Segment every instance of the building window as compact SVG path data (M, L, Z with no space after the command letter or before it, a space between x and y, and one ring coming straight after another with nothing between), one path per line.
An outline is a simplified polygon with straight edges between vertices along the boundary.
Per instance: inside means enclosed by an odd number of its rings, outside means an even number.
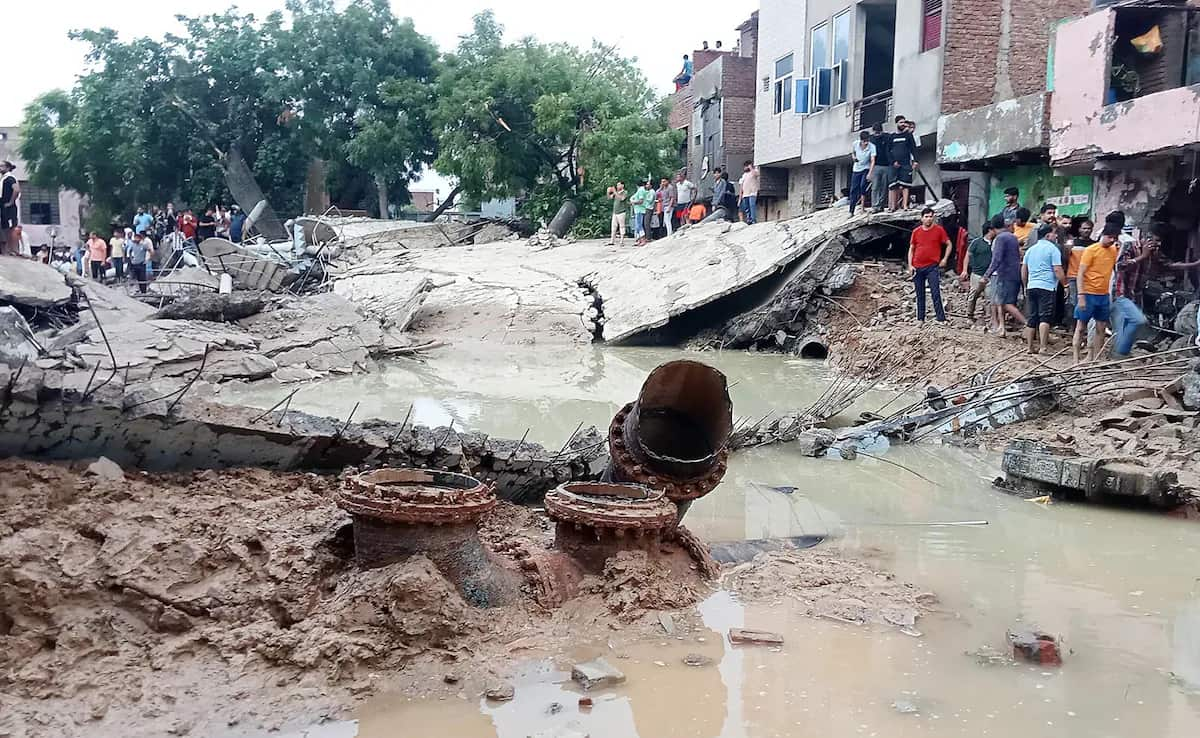
M833 23L832 92L831 96L834 104L842 103L848 100L849 73L848 64L850 56L851 36L850 12L845 12L833 18Z
M46 188L34 186L26 182L21 182L20 209L21 222L26 225L61 225L58 196L57 192Z
M812 29L810 36L810 74L816 76L818 70L827 66L830 51L829 44L830 27L828 23L824 23Z
M793 106L792 91L792 84L794 64L794 54L788 54L775 62L774 102L773 113L778 114L791 110Z
M923 0L923 18L921 52L938 48L941 44L943 0Z

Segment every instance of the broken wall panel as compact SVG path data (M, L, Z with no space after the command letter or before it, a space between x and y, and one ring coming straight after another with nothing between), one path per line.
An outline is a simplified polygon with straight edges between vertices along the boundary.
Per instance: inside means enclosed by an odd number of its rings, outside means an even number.
M1194 86L1165 89L1121 102L1112 102L1110 74L1115 39L1117 10L1103 9L1082 18L1062 24L1056 34L1056 45L1050 155L1054 166L1078 164L1106 157L1129 157L1177 150L1200 142L1200 89Z

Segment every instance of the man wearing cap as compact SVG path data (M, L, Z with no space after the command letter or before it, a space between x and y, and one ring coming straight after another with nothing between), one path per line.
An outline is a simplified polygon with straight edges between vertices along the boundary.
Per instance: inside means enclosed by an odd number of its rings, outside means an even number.
M1061 251L1056 243L1059 237L1056 226L1048 223L1042 223L1038 228L1036 242L1025 251L1022 267L1022 279L1027 291L1027 308L1028 322L1025 331L1029 353L1037 353L1035 346L1035 334L1038 339L1040 350L1044 353L1048 348L1050 328L1054 310L1056 291L1065 281Z
M12 162L5 160L0 163L0 254L19 255L20 251L21 229L19 223L19 216L18 199L20 195L20 185L14 173L15 167Z

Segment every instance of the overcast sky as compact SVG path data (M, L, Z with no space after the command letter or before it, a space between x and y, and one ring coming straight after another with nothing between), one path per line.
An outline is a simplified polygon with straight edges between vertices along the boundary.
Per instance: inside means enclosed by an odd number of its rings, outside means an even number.
M392 0L396 15L412 17L417 28L443 49L454 48L460 35L470 30L472 15L491 6L511 39L531 34L545 41L564 41L585 47L594 39L619 46L620 52L639 58L645 74L660 91L667 91L683 56L704 41L722 40L727 48L732 48L738 35L734 29L758 7L758 0L710 0L690 5L671 2L621 3L558 0ZM42 92L56 87L69 88L83 65L83 47L67 39L69 30L107 26L117 29L123 37L156 36L179 30L175 14L198 15L225 8L221 0L1 0L0 25L5 32L0 52L4 62L0 69L0 125L18 125L25 105ZM261 15L283 6L284 0L240 0L238 8Z

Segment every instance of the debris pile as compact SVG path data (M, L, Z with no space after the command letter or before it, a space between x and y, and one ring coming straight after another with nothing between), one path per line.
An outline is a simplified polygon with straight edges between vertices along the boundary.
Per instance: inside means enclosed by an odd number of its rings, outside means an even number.
M575 239L571 237L559 237L546 228L541 228L533 235L526 240L526 245L532 249L537 250L542 250L551 249L574 243Z
M1004 484L1015 488L1049 492L1053 494L1080 494L1090 501L1101 501L1109 497L1135 498L1145 500L1158 507L1173 507L1178 504L1183 490L1179 487L1177 473L1160 467L1154 467L1134 458L1108 459L1080 457L1072 448L1050 446L1033 441L1017 440L1010 443L1005 451L1002 464L1006 477Z

